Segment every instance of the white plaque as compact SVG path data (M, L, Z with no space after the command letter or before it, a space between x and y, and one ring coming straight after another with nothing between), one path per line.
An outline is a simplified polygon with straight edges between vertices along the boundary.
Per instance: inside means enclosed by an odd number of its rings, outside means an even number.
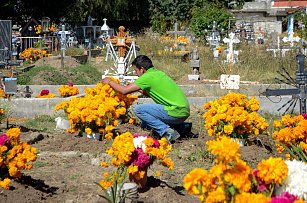
M230 75L222 74L220 78L220 88L223 89L239 89L240 80L240 76L238 75Z

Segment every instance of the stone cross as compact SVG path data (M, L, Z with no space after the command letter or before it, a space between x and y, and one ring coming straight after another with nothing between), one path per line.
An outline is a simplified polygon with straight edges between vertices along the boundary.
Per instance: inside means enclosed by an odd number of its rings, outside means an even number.
M282 77L280 78L276 78L276 80L280 83L284 83L292 86L295 88L289 89L267 89L264 93L264 95L268 97L273 96L291 95L292 97L289 101L281 106L278 110L279 111L284 108L286 108L284 114L288 112L292 114L295 108L297 102L299 101L300 107L300 114L305 114L306 112L307 87L307 73L304 68L305 55L299 54L296 57L298 63L296 73L296 78L292 78L292 76L288 73L286 69L282 68L282 72L278 71L277 73Z
M191 80L198 80L200 79L199 72L200 64L199 55L199 51L196 49L192 49L191 53L190 54L190 66L192 69L192 74L190 75L188 75L188 79Z
M168 31L165 33L174 35L174 38L177 39L177 37L181 35L182 36L186 35L186 31L178 31L178 23L175 23L174 27L174 31Z
M240 41L240 40L236 38L234 33L231 32L229 35L229 38L225 38L223 39L224 43L227 43L228 45L228 51L227 58L227 62L231 64L234 62L234 57L233 44L235 43L239 43ZM230 72L232 72L232 68L230 64Z

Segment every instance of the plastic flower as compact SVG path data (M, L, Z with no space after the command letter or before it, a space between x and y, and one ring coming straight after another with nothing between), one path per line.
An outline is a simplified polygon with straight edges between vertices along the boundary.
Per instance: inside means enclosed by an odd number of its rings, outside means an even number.
M277 194L281 194L283 192L287 192L291 194L295 195L300 198L307 200L307 164L303 162L295 160L290 161L290 160L286 161L285 161L288 167L288 172L287 176L283 182L279 185L278 185L276 190Z

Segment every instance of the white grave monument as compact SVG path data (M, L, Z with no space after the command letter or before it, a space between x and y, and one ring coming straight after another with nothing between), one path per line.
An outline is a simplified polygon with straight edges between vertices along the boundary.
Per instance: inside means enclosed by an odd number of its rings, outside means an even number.
M231 75L232 71L232 65L237 59L235 60L235 56L237 58L238 56L238 51L234 51L233 48L233 44L235 43L239 43L240 41L239 39L235 37L235 34L231 32L229 35L229 38L225 38L223 39L224 43L227 43L228 45L227 61L230 65L230 75L224 74L221 75L220 80L220 88L229 90L232 89L239 89L240 80L240 76L238 75Z
M238 57L239 52L235 50L233 50L233 46L234 42L235 44L240 42L241 41L237 38L236 38L234 33L232 31L229 35L229 38L224 38L223 41L225 43L227 43L228 47L227 52L228 50L227 57L227 63L231 63L229 64L235 63Z

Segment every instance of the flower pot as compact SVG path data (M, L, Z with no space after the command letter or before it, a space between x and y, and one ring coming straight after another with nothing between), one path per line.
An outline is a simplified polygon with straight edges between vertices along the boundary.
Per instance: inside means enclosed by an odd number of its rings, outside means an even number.
M245 142L246 140L245 139L235 138L231 138L231 140L232 140L239 144L241 148L242 147L245 146Z
M129 175L129 181L135 183L138 187L139 188L145 188L147 183L147 168L145 171L144 177L140 179L137 179L134 175L130 174Z
M85 136L90 139L97 140L102 140L102 135L99 133L97 133L93 132L92 134L88 134L84 133Z

